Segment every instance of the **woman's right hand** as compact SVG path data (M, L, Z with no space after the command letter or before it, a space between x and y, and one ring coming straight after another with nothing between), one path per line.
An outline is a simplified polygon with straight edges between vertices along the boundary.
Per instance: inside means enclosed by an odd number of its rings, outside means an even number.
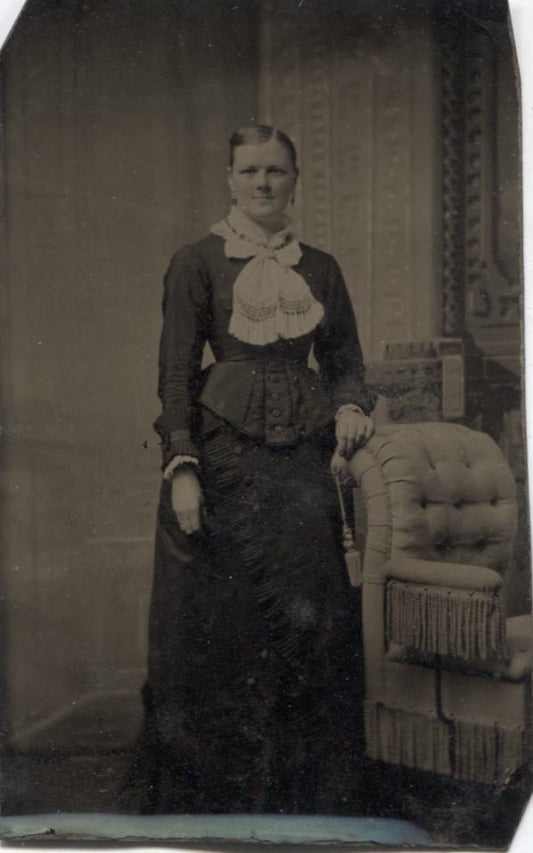
M196 473L191 467L183 465L179 467L174 473L172 480L172 506L180 526L184 533L191 534L201 529L200 513L203 502L203 493Z

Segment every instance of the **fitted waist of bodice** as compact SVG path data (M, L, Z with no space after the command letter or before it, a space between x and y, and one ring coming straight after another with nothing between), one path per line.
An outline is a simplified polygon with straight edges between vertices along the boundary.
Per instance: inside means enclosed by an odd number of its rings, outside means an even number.
M261 437L269 444L292 444L301 438L312 434L332 420L334 412L332 403L317 373L308 366L306 361L300 354L289 357L272 351L262 354L238 354L220 359L206 369L199 402L243 432L252 436Z
M271 351L263 354L249 353L242 353L220 357L215 360L215 363L237 362L248 361L255 361L260 362L275 361L281 363L297 362L303 364L307 364L307 359L304 354L293 356L288 356L284 354L278 354Z
M313 336L308 334L292 339L282 339L264 346L260 346L242 343L229 335L222 335L210 341L212 349L216 362L255 361L265 361L274 360L278 362L292 362L296 361L306 365L313 343Z

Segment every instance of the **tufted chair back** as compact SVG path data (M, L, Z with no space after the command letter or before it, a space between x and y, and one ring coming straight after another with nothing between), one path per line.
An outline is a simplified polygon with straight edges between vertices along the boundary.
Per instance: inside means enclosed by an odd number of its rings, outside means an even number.
M457 425L436 422L383 426L353 461L352 473L356 482L362 487L369 510L365 570L371 574L385 559L399 555L443 562L478 565L504 572L510 561L517 524L517 508L513 476L498 447L488 435Z
M349 463L352 477L361 490L366 509L367 523L362 589L365 672L365 735L369 757L429 771L492 784L504 782L529 757L529 681L531 670L531 623L528 616L506 619L502 593L502 576L510 563L517 524L517 507L513 476L496 443L487 435L459 425L438 422L382 426Z

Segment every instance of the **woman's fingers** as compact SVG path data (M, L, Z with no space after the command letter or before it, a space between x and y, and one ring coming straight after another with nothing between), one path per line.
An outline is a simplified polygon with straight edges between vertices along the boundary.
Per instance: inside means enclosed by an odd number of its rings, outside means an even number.
M201 507L202 501L200 499L193 504L189 505L185 508L181 507L177 510L175 510L178 522L181 528L186 534L190 534L200 530L201 528Z
M341 482L345 482L350 479L350 477L347 460L339 456L337 450L334 451L330 464L330 469L332 474L340 478Z
M367 441L371 438L374 433L375 429L374 423L371 417L367 417L366 420L365 431L365 435L364 440Z
M353 455L358 447L362 446L371 436L374 430L372 419L360 412L346 411L341 414L337 420L336 431L337 445L336 452L346 459L350 459Z
M199 531L201 527L200 514L200 502L191 514L191 520L193 532Z
M172 482L172 505L181 529L188 535L201 529L200 511L203 500L202 490L196 472L184 467L177 470Z
M330 470L333 475L337 475L341 473L343 460L338 453L338 449L336 448L332 456L330 464Z
M368 437L368 426L370 419L365 417L359 419L357 423L355 435L355 446L358 447L362 445Z
M357 447L357 439L358 433L357 428L353 425L351 425L347 432L346 441L346 447L344 455L346 459L351 459Z
M180 527L184 533L188 534L192 532L192 524L190 518L190 514L188 513L178 512L180 513L176 513L177 519Z
M347 443L347 437L345 434L338 431L337 438L337 445L336 452L340 457L345 457L346 453Z
M340 456L349 459L353 454L355 448L356 432L357 427L353 420L344 418L342 422L338 422L336 434L337 440L337 451Z
M199 507L196 509L191 511L181 512L177 513L178 522L183 532L189 535L201 529Z

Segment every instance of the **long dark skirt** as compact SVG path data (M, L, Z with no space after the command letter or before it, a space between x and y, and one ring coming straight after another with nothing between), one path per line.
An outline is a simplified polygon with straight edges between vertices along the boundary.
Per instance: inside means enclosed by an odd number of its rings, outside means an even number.
M144 689L145 727L134 782L145 793L140 811L164 813L357 813L357 776L361 736L362 669L358 594L350 587L341 551L335 500L329 466L332 436L324 434L290 447L273 447L244 436L205 410L203 414L201 476L206 502L202 533L188 537L181 532L170 504L170 484L163 482L159 507L151 613L148 681Z

